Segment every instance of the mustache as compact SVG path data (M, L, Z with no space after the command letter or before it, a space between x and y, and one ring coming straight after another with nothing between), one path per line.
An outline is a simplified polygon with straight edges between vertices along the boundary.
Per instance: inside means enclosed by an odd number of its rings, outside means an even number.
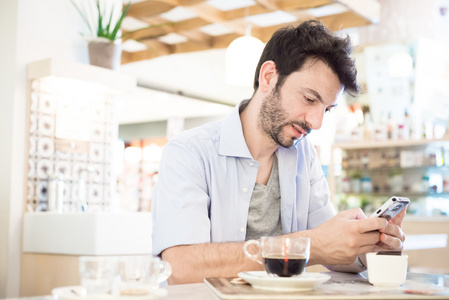
M309 134L311 131L312 130L310 125L306 122L294 122L290 123L293 124L301 128L305 133L305 135Z

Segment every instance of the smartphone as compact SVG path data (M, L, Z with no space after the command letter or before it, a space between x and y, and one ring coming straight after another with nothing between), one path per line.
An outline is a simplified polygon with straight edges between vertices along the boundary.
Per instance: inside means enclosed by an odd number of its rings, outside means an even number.
M406 208L410 201L408 198L402 197L393 196L387 201L377 210L369 217L382 217L388 220L388 221L395 217L395 216L405 208Z

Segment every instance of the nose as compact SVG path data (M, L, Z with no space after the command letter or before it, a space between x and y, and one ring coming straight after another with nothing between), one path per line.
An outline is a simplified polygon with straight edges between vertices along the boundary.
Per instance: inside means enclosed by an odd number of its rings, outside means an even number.
M310 111L307 115L306 120L310 126L312 130L317 130L321 128L325 112L325 108L324 108L320 106Z

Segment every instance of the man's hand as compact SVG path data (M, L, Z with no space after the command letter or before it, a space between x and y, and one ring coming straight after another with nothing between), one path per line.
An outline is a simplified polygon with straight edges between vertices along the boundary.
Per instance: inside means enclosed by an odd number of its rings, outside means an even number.
M381 234L383 234L388 238L384 239L389 242L392 240L390 233L397 233L397 228L392 226L387 229L388 222L383 218L367 218L361 209L358 208L344 211L342 211L334 217L311 231L311 251L310 264L318 263L327 265L346 264L351 264L355 262L358 256L363 253L375 251L376 243L380 241Z
M368 252L373 252L384 249L395 250L401 250L404 239L404 235L400 226L405 215L405 210L388 222L383 218L368 218L359 208L341 212L331 219L314 229L292 233L287 236L311 237L311 250L309 265L317 264L330 265L346 265L354 263L360 254ZM168 261L172 265L173 273L168 282L172 284L200 282L206 277L233 277L240 271L255 270L262 270L263 266L252 261L243 254L243 242L238 243L214 243L191 245L175 246L162 251L162 259Z
M382 229L379 229L380 235L380 241L374 251L375 252L383 250L397 250L401 251L403 248L403 244L405 240L405 235L402 230L402 222L406 214L406 209L404 209L387 223L389 225Z

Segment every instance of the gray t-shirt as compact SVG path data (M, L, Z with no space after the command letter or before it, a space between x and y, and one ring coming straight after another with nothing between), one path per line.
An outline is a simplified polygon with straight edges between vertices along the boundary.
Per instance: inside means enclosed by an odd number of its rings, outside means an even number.
M251 198L249 208L246 233L246 240L254 239L258 239L263 236L276 236L282 234L282 227L280 213L280 209L281 199L279 179L278 162L277 156L274 155L273 165L269 180L266 186L262 184L256 183Z

